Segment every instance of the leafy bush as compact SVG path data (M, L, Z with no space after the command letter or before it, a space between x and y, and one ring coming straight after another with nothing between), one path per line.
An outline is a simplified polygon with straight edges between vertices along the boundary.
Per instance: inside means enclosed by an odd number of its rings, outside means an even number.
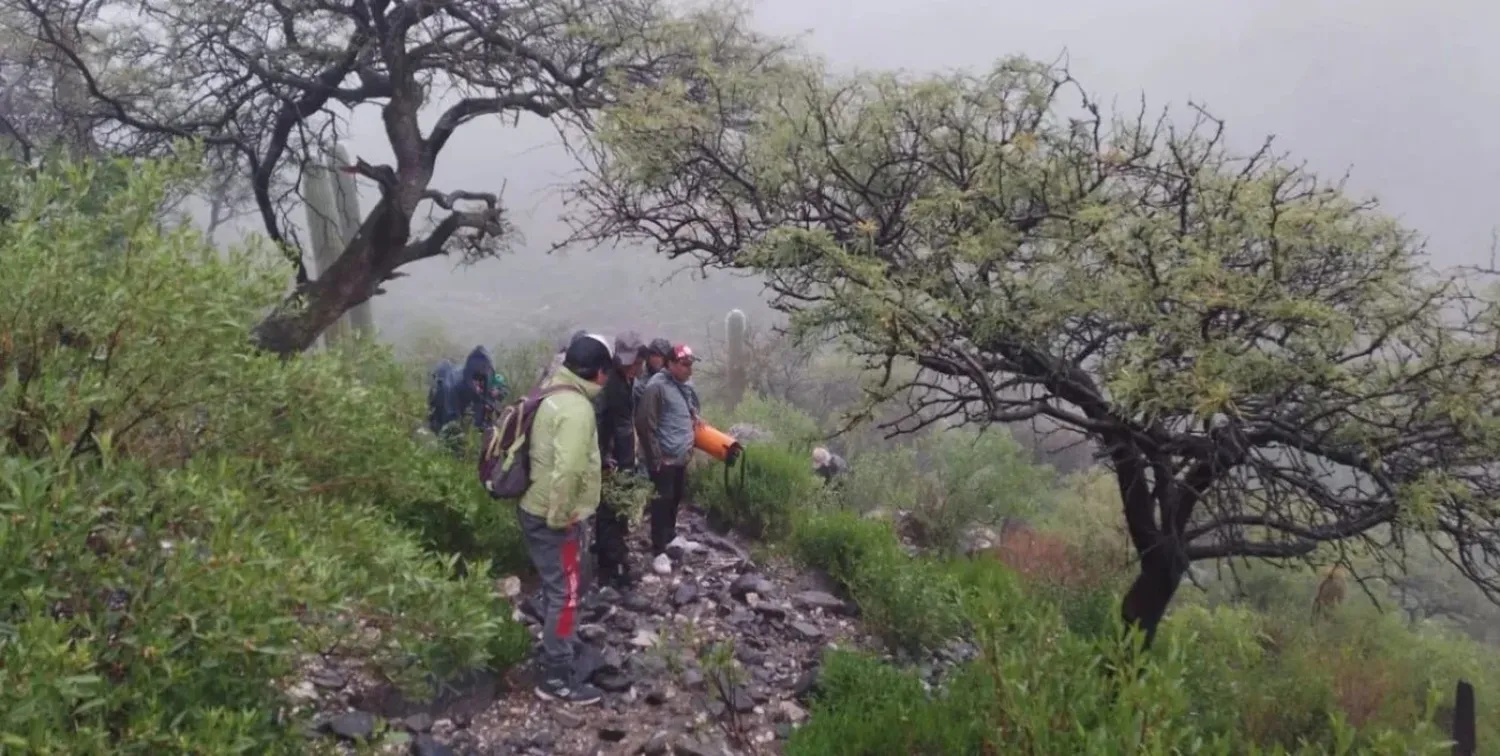
M0 463L0 627L0 743L8 750L42 753L301 753L306 747L294 722L277 722L286 703L280 689L303 655L339 647L369 661L376 672L421 694L428 676L512 663L529 648L529 639L490 590L484 557L513 558L515 524L470 485L473 470L413 439L423 403L398 364L382 351L310 355L286 362L250 351L249 326L283 292L285 284L247 252L220 254L189 229L166 227L157 218L162 197L191 175L186 163L53 164L34 177L0 171L0 203L11 211L0 229L0 252L16 285L0 288L0 419L6 454ZM436 546L465 541L479 575L461 578L456 558L433 558L399 522L412 523ZM110 178L111 193L99 193L100 175Z
M956 670L943 688L927 693L914 675L860 655L838 652L826 656L811 720L787 745L789 754L853 753L868 754L1070 753L1091 754L1142 753L1357 753L1401 754L1432 751L1442 738L1419 710L1398 718L1357 723L1340 707L1326 705L1331 687L1293 668L1267 668L1250 626L1258 615L1241 611L1218 617L1199 610L1187 622L1170 622L1151 654L1140 653L1138 637L1119 632L1087 635L1070 632L1063 611L1046 600L1038 600L1012 571L990 560L948 562L949 577L962 586L962 610L975 631L980 658ZM1256 730L1258 707L1279 694L1280 730ZM1258 678L1261 668L1275 676Z
M695 466L690 482L690 497L714 518L751 537L778 540L788 535L792 527L792 515L797 509L816 506L826 495L824 483L811 469L806 454L778 443L748 444L741 459L731 469L717 463Z
M963 627L959 611L957 582L940 564L923 560L911 560L899 546L887 523L863 518L847 510L810 510L800 514L790 541L793 552L802 562L824 571L847 588L861 608L867 626L894 645L910 651L939 645L955 636Z
M1026 450L1000 428L979 432L963 429L950 429L927 437L918 452L929 460L930 473L924 478L912 516L927 544L952 552L958 550L964 530L976 524L993 525L1006 517L1030 518L1045 508L1053 478L1051 469L1031 464Z

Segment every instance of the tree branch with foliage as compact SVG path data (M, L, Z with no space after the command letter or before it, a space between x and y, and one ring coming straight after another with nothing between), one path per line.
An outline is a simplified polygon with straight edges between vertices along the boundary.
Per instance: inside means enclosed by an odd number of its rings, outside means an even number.
M38 41L54 49L85 86L103 150L135 156L164 154L178 138L198 139L218 168L247 176L265 233L284 248L296 270L296 289L254 331L259 345L284 355L304 350L346 310L367 300L409 263L457 250L469 261L499 253L512 232L505 212L493 191L442 191L432 185L439 157L457 130L480 119L537 116L565 126L586 124L590 113L635 86L650 84L675 67L695 65L710 47L754 42L742 28L742 13L716 8L678 14L658 0L533 0L480 4L443 0L354 0L340 4L305 0L179 2L158 0L122 4L109 0L4 0L7 8L34 22ZM320 158L337 133L349 130L341 114L363 106L379 107L392 164L373 164L362 158L346 169L374 183L380 196L351 242L330 269L311 281L292 221L302 169ZM421 231L413 219L423 206L435 215L431 230ZM68 43L81 37L96 41L87 52Z
M1222 123L1198 107L1185 129L1142 108L1130 117L1106 116L1064 69L1015 58L980 76L831 78L814 65L716 70L700 102L647 93L612 111L589 152L590 180L570 199L581 212L578 240L641 239L666 254L764 273L778 307L802 331L840 338L881 380L868 387L868 407L899 401L909 410L885 426L893 435L941 422L981 425L1044 418L1092 437L1115 475L1141 573L1124 599L1123 616L1152 636L1190 562L1229 558L1307 559L1322 545L1357 542L1381 558L1399 559L1404 537L1425 537L1492 599L1500 598L1500 471L1492 462L1500 453L1500 310L1478 292L1479 272L1431 270L1415 234L1273 151L1269 142L1245 156L1228 149Z

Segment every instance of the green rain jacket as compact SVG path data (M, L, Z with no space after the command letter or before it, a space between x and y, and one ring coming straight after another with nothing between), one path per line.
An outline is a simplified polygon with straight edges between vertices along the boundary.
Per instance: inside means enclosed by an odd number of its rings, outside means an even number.
M531 465L530 486L519 501L519 506L528 513L545 519L550 527L560 530L573 521L586 518L594 513L600 503L602 466L598 446L595 410L592 400L602 389L595 383L582 379L566 368L560 367L544 382L543 387L564 384L575 386L585 393L559 392L548 397L538 406L531 431L530 456Z

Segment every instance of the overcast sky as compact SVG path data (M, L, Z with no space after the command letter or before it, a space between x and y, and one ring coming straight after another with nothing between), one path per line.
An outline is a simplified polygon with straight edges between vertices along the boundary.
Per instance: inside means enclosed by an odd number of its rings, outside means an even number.
M1132 105L1143 92L1152 106L1201 102L1227 121L1232 140L1250 146L1274 132L1280 145L1327 175L1352 169L1351 187L1379 197L1386 209L1429 237L1434 261L1445 264L1486 260L1491 230L1500 218L1500 153L1493 120L1500 106L1500 3L1460 0L1421 3L1384 0L1073 0L1036 5L975 0L761 0L756 22L769 32L806 35L806 44L841 67L896 68L917 71L986 67L1002 56L1020 53L1051 60L1066 50L1074 73L1096 97ZM632 252L575 253L566 259L545 258L539 252L561 235L555 191L571 165L541 123L514 129L479 122L464 128L443 155L435 186L494 190L501 186L529 243L516 256L456 271L448 260L423 262L376 303L376 317L390 337L401 338L401 323L440 319L458 339L494 341L524 327L573 325L613 330L612 312L629 312L634 327L692 340L732 305L756 311L756 286L715 276L708 281L656 284L676 267ZM372 158L386 153L376 116L370 111L357 122L353 148Z

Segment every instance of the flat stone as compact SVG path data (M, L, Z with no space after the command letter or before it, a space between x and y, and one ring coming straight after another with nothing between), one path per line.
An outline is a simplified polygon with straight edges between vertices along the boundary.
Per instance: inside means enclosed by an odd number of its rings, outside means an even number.
M643 629L638 631L630 641L630 645L642 649L648 649L658 644L658 637L653 631Z
M429 734L419 734L412 739L409 750L412 756L456 756L454 749L442 743Z
M317 669L312 671L309 677L313 684L321 688L337 690L341 689L347 685L347 678L338 671L329 669Z
M665 756L671 747L672 737L671 733L664 731L660 731L653 734L641 748L641 753L644 756Z
M613 693L621 693L630 689L633 683L628 675L618 672L609 673L605 672L600 672L593 675L592 682L603 691Z
M414 733L425 733L431 731L434 725L434 720L432 716L425 712L419 712L406 717L403 721L403 726L408 730Z
M699 590L695 583L685 581L678 586L673 593L672 600L673 605L680 608L695 601L699 596Z
M679 736L673 742L672 746L674 753L683 756L712 756L712 752L709 748L690 736L684 734Z
M758 603L752 606L754 611L770 619L785 619L789 612L789 608L783 605L768 603Z
M607 631L603 626L596 624L586 624L578 627L577 630L578 637L584 641L592 643L602 641L607 635Z
M791 596L793 603L804 608L818 608L830 611L842 613L845 609L845 602L829 593L821 591L803 591Z
M654 606L648 598L637 593L632 593L624 598L621 602L621 606L625 609L633 612L642 613L654 613Z
M324 723L323 729L328 732L342 739L353 741L367 740L373 734L376 723L375 715L360 711L352 711L335 716Z
M774 590L774 586L762 576L757 573L747 573L736 579L729 588L731 595L735 598L743 600L748 593L766 594Z
M799 621L795 621L789 624L800 636L807 640L816 640L822 638L824 634L822 630L816 626L806 622Z
M586 724L586 720L582 717L566 709L558 708L552 712L553 719L557 724L565 729L570 730L581 728Z

